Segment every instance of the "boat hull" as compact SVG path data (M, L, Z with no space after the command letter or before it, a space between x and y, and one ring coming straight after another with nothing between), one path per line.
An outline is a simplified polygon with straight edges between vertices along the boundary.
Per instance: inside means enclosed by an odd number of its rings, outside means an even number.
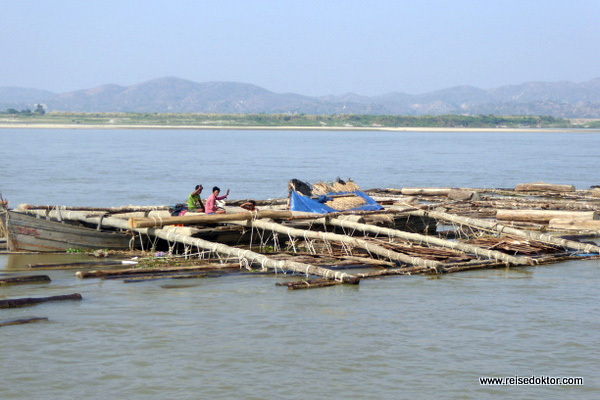
M131 236L123 233L103 231L86 227L47 219L9 210L3 210L0 214L0 218L7 232L7 243L9 251L25 251L48 252L64 251L68 249L105 249L124 250L130 247Z

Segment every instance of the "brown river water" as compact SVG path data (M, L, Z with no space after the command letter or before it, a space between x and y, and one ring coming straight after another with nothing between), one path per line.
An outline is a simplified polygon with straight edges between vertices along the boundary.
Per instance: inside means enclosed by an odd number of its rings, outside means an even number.
M129 283L118 280L77 279L72 271L37 271L51 276L51 284L0 287L0 299L81 293L84 300L40 304L34 307L0 310L0 320L47 316L48 322L0 327L2 379L0 399L273 399L532 398L571 398L598 399L600 395L600 304L598 300L600 260L589 260L534 267L473 271L435 277L423 276L392 277L312 290L292 291L274 285L291 277L240 274L207 279ZM232 198L279 196L290 177L311 180L353 177L361 187L443 186L510 187L522 182L542 180L585 188L598 183L600 135L596 133L507 133L273 132L0 130L0 192L15 205L22 203L80 205L166 204L183 201L195 183L232 188ZM584 377L583 386L481 386L478 378L517 376ZM14 272L30 263L73 262L90 257L79 254L51 255L0 255L0 274Z

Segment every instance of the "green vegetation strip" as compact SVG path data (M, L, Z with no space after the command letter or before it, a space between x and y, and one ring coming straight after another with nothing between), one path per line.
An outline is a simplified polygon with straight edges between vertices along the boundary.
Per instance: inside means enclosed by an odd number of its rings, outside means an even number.
M485 115L473 116L459 115L423 116L378 115L357 115L351 114L329 115L283 114L215 114L193 113L162 114L158 113L87 113L53 112L46 113L34 112L0 112L0 123L19 124L58 124L75 125L138 126L150 125L154 126L227 127L308 127L331 128L401 128L420 127L443 128L600 128L600 121L587 121L583 123L566 119L547 116L507 116Z

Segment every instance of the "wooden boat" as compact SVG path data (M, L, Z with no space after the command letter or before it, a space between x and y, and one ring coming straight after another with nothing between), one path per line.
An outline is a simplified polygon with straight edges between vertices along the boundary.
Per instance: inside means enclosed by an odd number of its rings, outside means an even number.
M128 249L130 245L131 235L114 231L99 230L71 222L61 222L16 211L0 208L0 220L5 228L8 248L11 251L34 251L45 252L64 251L68 249Z

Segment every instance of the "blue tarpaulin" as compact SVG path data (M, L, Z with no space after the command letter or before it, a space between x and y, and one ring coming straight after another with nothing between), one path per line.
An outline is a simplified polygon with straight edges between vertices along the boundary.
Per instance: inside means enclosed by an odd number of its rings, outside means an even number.
M361 191L330 193L325 196L331 196L343 194L353 194L362 198L366 201L363 205L345 210L336 210L318 201L318 199L312 199L307 196L300 195L292 189L290 197L290 209L293 211L299 211L324 214L333 212L357 210L374 211L383 209L383 207L370 197Z

